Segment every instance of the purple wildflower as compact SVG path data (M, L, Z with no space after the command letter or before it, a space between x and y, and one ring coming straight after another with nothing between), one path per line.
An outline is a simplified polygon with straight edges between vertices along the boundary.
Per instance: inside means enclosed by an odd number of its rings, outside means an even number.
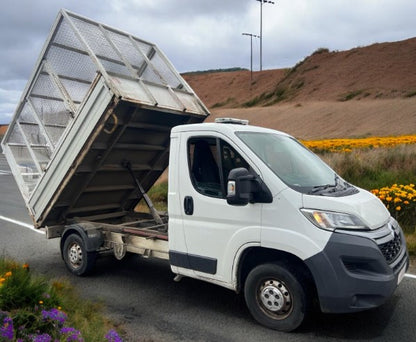
M32 341L35 342L50 342L52 341L52 337L48 334L44 333L46 334L36 335L32 335Z
M6 317L3 321L3 325L0 329L0 337L3 337L11 341L13 340L14 330L13 326L13 322L11 318L10 317Z
M111 329L105 336L108 342L123 342L121 338L117 333L115 330Z
M49 320L56 321L62 325L64 324L67 319L67 315L63 312L57 309L54 308L48 311L46 310L42 310L42 317L44 321Z
M84 341L81 335L80 331L77 330L71 327L63 327L65 328L61 328L60 332L62 335L66 335L66 341L69 342L73 341L78 342L82 342Z

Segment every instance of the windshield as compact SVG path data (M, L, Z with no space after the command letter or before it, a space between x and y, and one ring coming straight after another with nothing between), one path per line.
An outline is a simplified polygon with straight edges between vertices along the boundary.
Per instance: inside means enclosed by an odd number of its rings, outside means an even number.
M271 133L241 132L235 134L287 185L303 193L326 195L352 187L349 184L341 180L332 169L328 166L318 157L293 138L287 136Z

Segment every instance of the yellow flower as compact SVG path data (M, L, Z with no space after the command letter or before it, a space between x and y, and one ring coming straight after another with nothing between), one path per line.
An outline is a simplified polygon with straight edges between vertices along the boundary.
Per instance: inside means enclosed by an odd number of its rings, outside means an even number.
M41 300L39 302L40 305L43 305L44 302Z
M3 277L1 278L0 279L0 283L1 285L4 281L5 282L6 279Z
M25 263L26 264L23 264L22 268L27 269L29 268L29 264Z
M390 196L389 195L386 199L386 201L390 202L391 200L392 202L392 197Z
M397 206L396 209L396 211L400 211L401 210L401 206Z
M6 272L4 276L7 278L7 277L11 277L12 276L12 272L11 271L7 271L9 272Z

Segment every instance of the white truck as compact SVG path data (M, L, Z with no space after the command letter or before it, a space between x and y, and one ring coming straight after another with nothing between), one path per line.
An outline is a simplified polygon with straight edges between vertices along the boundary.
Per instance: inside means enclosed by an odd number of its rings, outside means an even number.
M297 329L315 302L323 312L345 313L374 308L388 300L402 279L409 263L404 236L400 226L375 196L346 182L316 156L289 135L269 129L251 126L245 120L221 119L214 123L201 123L210 113L155 45L62 9L59 14L2 143L3 149L36 228L45 230L48 238L59 238L63 260L72 274L83 275L91 271L98 255L111 252L120 260L127 252L168 260L177 281L184 276L210 282L244 294L247 305L254 318L264 326L283 331ZM169 164L168 214L155 209L147 193ZM142 199L150 209L143 213L135 210Z

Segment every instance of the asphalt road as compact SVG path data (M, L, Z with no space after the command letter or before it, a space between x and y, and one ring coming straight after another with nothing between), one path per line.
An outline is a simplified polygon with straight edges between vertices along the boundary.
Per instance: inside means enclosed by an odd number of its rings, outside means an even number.
M22 262L28 262L32 270L52 278L64 278L69 280L78 290L82 297L103 302L108 314L115 321L120 323L127 332L127 341L290 341L402 341L416 341L416 279L406 276L391 299L383 306L373 310L355 314L332 315L317 313L295 333L280 333L260 326L253 320L245 306L243 298L226 289L196 280L184 278L181 282L175 284L169 265L165 262L134 257L119 261L111 257L104 257L98 260L95 271L90 277L76 277L67 272L60 256L58 239L47 240L44 235L30 229L30 219L14 180L4 163L4 157L0 155L0 254L12 257ZM13 219L20 222L11 222L7 219Z

